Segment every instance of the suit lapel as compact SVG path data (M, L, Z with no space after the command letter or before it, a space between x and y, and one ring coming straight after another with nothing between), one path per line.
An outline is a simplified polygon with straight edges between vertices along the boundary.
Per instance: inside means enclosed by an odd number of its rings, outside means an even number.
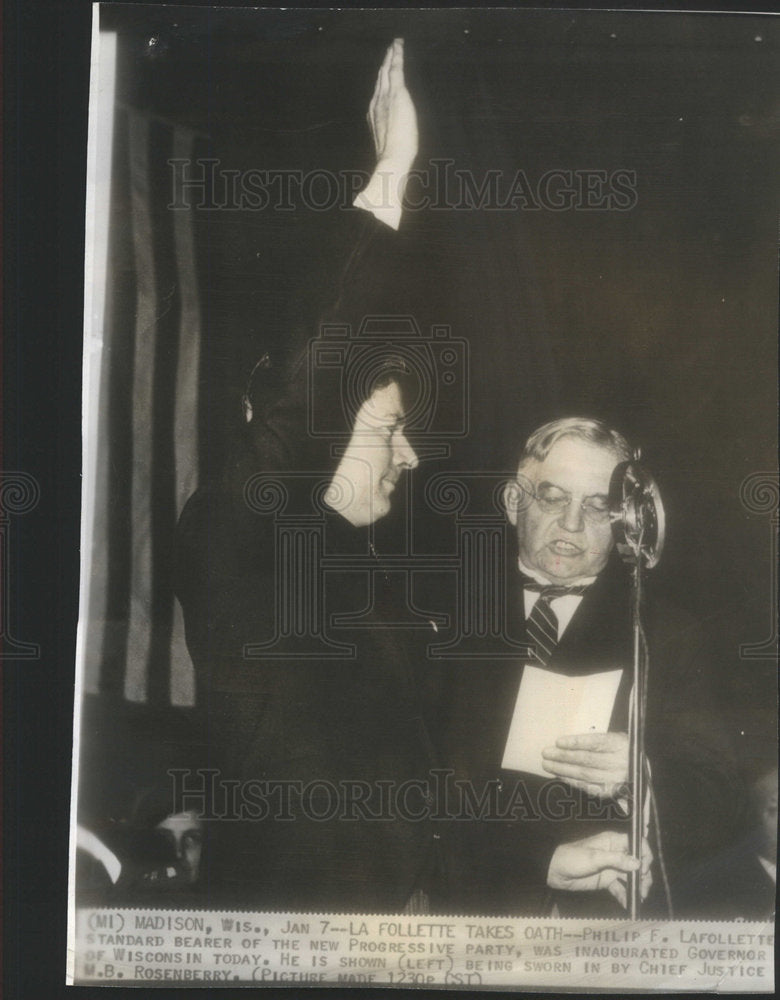
M630 662L631 640L628 595L628 585L622 565L610 562L585 594L549 661L549 668L565 674L582 674L625 667Z
M578 675L622 668L623 672L616 696L609 729L623 731L627 729L629 700L632 681L632 639L630 619L630 586L627 571L614 553L610 562L584 596L550 661L550 668L569 675Z
M632 654L629 599L629 583L624 566L614 554L608 564L584 595L547 665L548 670L572 676L617 669L623 670L610 723L610 729L626 730L627 726L628 706L632 677L631 672ZM523 664L514 664L505 671L495 695L497 729L501 734L501 755L508 732L523 672ZM519 620L517 631L521 636L524 632L525 613L522 583L519 573L515 573L510 592L514 602L512 606Z
M631 640L628 579L619 559L613 559L585 594L550 661L549 669L572 675L620 668L624 671L618 691L609 729L627 729L627 710L631 681ZM520 658L464 665L455 672L462 679L455 689L458 693L459 722L456 728L455 753L462 757L467 772L496 771L500 766L523 672L524 660ZM509 633L520 642L524 641L525 619L522 582L515 564L507 582Z

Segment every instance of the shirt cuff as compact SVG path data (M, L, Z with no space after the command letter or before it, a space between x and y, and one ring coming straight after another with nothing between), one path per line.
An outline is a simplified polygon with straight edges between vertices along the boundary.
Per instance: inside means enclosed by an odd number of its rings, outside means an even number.
M400 225L403 209L403 196L409 172L387 164L379 163L365 188L357 194L353 202L354 207L368 211L392 229L397 231Z

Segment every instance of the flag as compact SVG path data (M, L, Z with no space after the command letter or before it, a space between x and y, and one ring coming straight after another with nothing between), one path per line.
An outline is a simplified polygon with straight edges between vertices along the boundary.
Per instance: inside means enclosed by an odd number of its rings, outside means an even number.
M93 586L90 600L85 689L156 705L193 705L195 676L185 647L182 613L172 591L175 525L186 500L197 487L199 466L198 419L202 326L193 206L173 208L171 160L193 158L197 133L132 107L118 106L115 117L109 240L99 414L89 425L98 436L98 468L92 560Z

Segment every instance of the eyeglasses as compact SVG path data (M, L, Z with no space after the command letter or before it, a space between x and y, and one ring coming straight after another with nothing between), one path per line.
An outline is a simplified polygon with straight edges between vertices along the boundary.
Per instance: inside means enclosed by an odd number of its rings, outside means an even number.
M573 498L571 494L555 486L544 485L537 489L528 489L521 482L516 483L524 493L536 501L542 511L547 514L558 515L566 511L572 502ZM610 518L610 510L607 498L600 494L582 498L580 505L584 518L592 523L601 524L608 522Z

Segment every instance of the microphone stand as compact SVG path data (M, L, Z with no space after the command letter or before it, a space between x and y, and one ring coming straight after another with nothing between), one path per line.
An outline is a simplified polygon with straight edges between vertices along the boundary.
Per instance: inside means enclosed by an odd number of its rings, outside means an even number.
M629 720L629 777L633 799L629 837L629 851L633 856L641 859L642 843L644 833L645 779L645 713L644 696L648 664L647 652L642 641L641 607L643 590L642 562L640 557L634 562L632 574L631 612L633 641L633 681ZM631 920L638 921L641 902L641 871L632 871L627 882L627 904Z
M664 543L664 512L657 486L649 473L638 464L639 453L635 461L620 463L614 470L610 487L610 508L613 533L618 551L625 562L631 566L631 623L633 639L633 682L629 712L629 780L632 793L631 821L629 835L629 852L641 860L645 823L646 776L645 733L646 698L649 658L642 621L643 579L644 570L657 565ZM628 874L627 883L627 907L632 921L638 920L641 906L641 869Z

